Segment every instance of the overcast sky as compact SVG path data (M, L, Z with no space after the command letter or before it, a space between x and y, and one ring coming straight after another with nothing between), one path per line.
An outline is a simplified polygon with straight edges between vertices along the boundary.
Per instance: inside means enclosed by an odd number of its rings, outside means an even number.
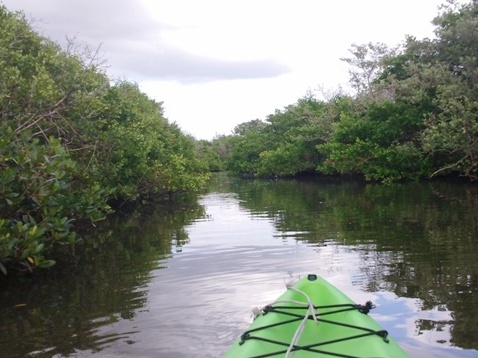
M149 97L164 102L165 115L169 120L177 123L183 131L200 139L211 139L217 134L229 134L237 124L255 119L263 119L275 111L295 102L310 90L315 91L320 87L332 91L348 82L347 66L339 58L347 56L351 43L383 42L391 46L401 44L407 34L418 38L433 37L432 19L438 14L438 8L445 0L178 0L0 0L10 10L22 10L29 19L34 19L33 27L41 34L63 45L68 37L93 49L100 47L101 56L107 61L109 77L135 81Z

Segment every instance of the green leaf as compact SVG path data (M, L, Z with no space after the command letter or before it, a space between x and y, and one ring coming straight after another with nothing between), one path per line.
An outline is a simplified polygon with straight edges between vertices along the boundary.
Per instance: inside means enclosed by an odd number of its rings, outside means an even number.
M44 244L42 243L38 245L35 251L37 253L41 252L43 250L44 246Z
M56 264L56 261L52 260L45 260L41 262L38 266L38 267L43 268L48 268Z

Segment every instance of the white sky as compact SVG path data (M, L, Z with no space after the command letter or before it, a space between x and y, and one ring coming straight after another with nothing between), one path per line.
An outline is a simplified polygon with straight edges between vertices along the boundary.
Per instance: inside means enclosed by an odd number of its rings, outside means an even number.
M40 33L63 45L67 36L94 49L101 45L100 54L107 60L109 77L135 81L148 96L164 103L166 117L180 126L184 132L201 139L210 139L219 134L229 134L237 124L255 119L264 119L275 111L295 102L310 90L315 91L320 87L333 91L341 85L345 87L348 81L347 66L339 58L347 56L351 43L383 42L393 47L403 42L407 34L420 38L433 36L432 20L438 13L438 7L444 0L243 0L0 0L10 10L23 10L28 18L34 18L33 26Z

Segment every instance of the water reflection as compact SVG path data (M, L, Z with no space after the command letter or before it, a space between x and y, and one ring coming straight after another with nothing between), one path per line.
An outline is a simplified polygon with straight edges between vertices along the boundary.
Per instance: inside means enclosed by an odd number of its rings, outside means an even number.
M373 315L413 357L471 357L477 355L478 309L478 228L475 214L478 210L478 190L476 186L451 183L412 183L393 186L365 185L347 182L237 180L219 176L199 199L178 206L114 217L97 230L92 244L79 247L79 263L55 267L45 278L31 278L14 283L1 279L0 303L0 352L8 352L10 357L36 356L105 357L219 357L250 322L251 308L272 302L284 289L284 280L290 272L301 274L315 272L323 276L360 304L372 299L379 307Z
M178 207L162 207L160 212L138 213L119 214L100 224L93 237L87 237L89 244L77 245L78 262L58 265L44 275L24 278L20 281L2 277L0 296L0 352L6 357L23 357L28 355L38 357L66 356L78 350L97 352L117 341L133 344L132 338L137 331L136 327L118 328L120 322L133 319L144 307L147 299L148 285L154 270L162 267L169 256L190 240L184 226L194 220L204 216L204 208L194 202ZM103 328L117 326L112 330Z
M478 187L461 183L442 182L428 183L411 183L393 186L363 185L356 183L325 184L321 185L314 182L277 181L273 182L261 181L251 182L231 181L229 190L237 192L241 205L254 214L271 218L281 238L290 237L313 244L324 245L331 241L348 247L357 252L360 258L359 270L364 276L360 280L366 290L371 292L382 291L394 292L399 297L419 298L420 311L429 312L443 306L450 312L445 319L416 319L417 336L426 331L449 332L434 340L440 344L468 348L478 349L478 256L478 222L475 217L478 210Z

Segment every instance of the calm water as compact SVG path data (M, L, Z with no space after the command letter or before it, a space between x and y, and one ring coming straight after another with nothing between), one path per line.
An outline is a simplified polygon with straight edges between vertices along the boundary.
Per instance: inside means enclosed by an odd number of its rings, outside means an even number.
M284 281L290 274L301 275L313 272L323 276L360 304L372 300L378 307L371 313L413 357L478 357L478 186L452 183L405 184L394 186L364 185L353 183L325 183L309 181L242 181L218 176L208 192L189 202L173 207L161 207L142 214L118 215L103 223L90 238L95 244L78 247L79 260L68 265L59 265L46 277L25 278L19 282L0 278L0 357L220 357L251 321L252 308L270 303L285 290Z

